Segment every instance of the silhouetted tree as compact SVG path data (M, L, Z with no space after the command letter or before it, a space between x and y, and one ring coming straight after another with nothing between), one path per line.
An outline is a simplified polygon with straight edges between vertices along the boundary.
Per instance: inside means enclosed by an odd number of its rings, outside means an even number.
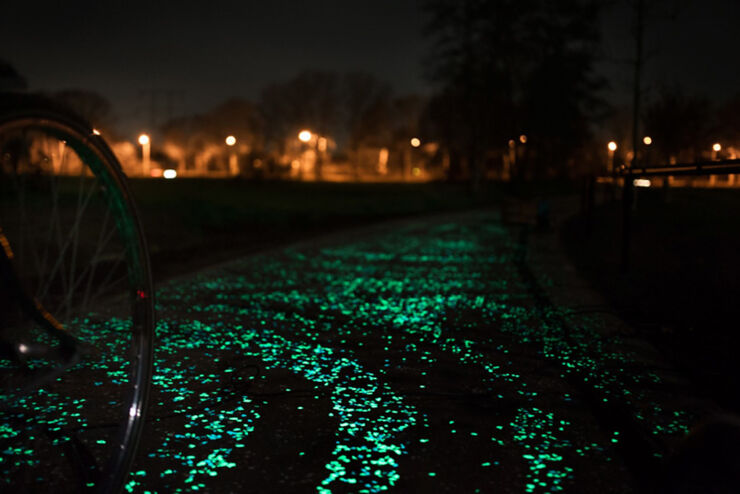
M69 89L50 93L49 95L52 99L61 103L79 115L98 128L110 131L113 124L113 119L112 106L108 99L96 92L87 90L77 89Z
M237 136L238 143L247 145L252 149L258 148L262 145L264 121L256 105L243 99L233 98L220 104L203 115L203 121L204 129L216 139L222 141L229 135Z
M1 59L0 60L0 91L18 91L27 89L28 84L25 78L9 63Z
M463 157L457 167L451 160L451 170L460 173L469 170L475 183L480 178L483 153L490 150L503 150L511 139L527 133L527 148L535 149L538 162L534 171L556 168L562 171L567 159L588 137L588 122L603 105L597 94L604 84L593 72L598 40L598 2L587 0L571 0L555 2L543 0L428 0L425 5L429 18L425 31L434 41L433 52L426 62L429 77L441 85L441 91L431 104L440 106L430 110L430 115L440 123L443 140L452 154Z
M678 88L664 87L659 90L658 98L646 107L643 117L646 134L651 136L653 140L653 145L660 156L661 161L668 162L671 157L682 157L682 160L697 160L700 156L700 150L708 147L707 140L710 121L710 109L708 101L704 98L695 96L687 96Z
M302 127L345 143L351 151L356 151L360 146L367 145L379 146L386 145L390 140L391 99L392 91L388 84L367 73L357 72L341 75L334 72L304 71L288 81L269 85L263 90L259 105L265 121L267 138L280 145L286 137L294 136Z
M236 150L241 154L261 152L264 140L262 115L256 105L246 100L231 98L203 114L176 118L162 125L165 151L182 166L186 163L195 161L195 168L207 167L212 160L224 160L225 152L225 138L230 135L236 136Z
M336 73L320 71L305 71L285 82L271 84L262 90L259 106L264 118L267 139L281 145L286 136L295 134L302 128L307 128L320 134L334 134L341 117L340 110L341 98L339 94L342 79Z
M389 84L380 81L370 74L359 72L345 74L342 80L343 119L348 130L348 142L350 149L355 150L362 144L387 145L390 137L391 88Z
M540 175L556 172L567 172L562 168L591 137L590 123L606 116L608 107L599 94L606 84L604 79L594 74L594 65L596 58L596 48L599 40L597 3L592 2L569 1L539 2L540 14L526 18L524 32L526 37L524 45L530 59L525 73L519 75L523 78L520 108L521 116L519 123L522 132L527 135L527 147L535 151L538 158L533 161L533 174Z
M719 140L735 147L740 150L740 93L719 106L717 110L716 131L716 135Z

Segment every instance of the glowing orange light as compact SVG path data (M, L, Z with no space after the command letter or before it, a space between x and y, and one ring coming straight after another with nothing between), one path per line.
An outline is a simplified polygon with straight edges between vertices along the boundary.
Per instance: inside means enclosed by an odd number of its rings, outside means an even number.
M230 135L225 138L225 143L229 146L234 146L236 142L236 138L232 135Z
M421 145L421 141L419 138L415 137L410 140L411 147L417 148Z
M310 141L312 137L312 133L308 130L303 130L299 132L298 137L300 141L306 143Z
M523 144L525 144L527 141L527 136L523 134L519 136L519 141Z
M649 136L645 136L643 139L643 143L648 146L652 144L652 138Z
M93 127L92 132L93 134L99 136L101 135L100 131L94 128Z
M139 144L143 146L149 144L150 140L149 136L146 134L141 134L138 139Z
M634 180L633 181L633 185L637 187L644 187L646 188L651 186L651 181L648 179L636 179Z
M715 143L714 145L713 143L712 150L716 152L717 152L721 151L722 147L721 144L717 143Z
M163 170L159 168L154 168L150 170L150 176L153 177L161 177L163 174Z
M617 146L616 142L612 141L610 141L607 146L609 151L616 151L617 147Z

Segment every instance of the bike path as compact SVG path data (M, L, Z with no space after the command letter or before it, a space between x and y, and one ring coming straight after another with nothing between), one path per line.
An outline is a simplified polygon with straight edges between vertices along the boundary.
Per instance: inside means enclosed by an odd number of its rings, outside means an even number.
M132 492L597 492L633 492L657 480L670 447L710 405L690 398L689 384L668 368L646 344L635 339L618 319L599 310L593 294L566 266L552 234L540 233L527 224L505 225L495 212L478 212L413 220L344 233L232 262L168 283L158 289L158 346L153 399L141 452L127 489Z

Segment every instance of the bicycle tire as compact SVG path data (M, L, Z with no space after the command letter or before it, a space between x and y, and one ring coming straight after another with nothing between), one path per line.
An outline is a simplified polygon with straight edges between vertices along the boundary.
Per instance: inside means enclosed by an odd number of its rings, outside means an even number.
M113 361L125 368L105 375L117 377L115 392L101 391L101 397L110 392L109 409L121 415L117 433L111 432L92 447L68 443L80 442L78 429L70 432L71 438L51 439L34 451L52 449L56 441L63 444L66 451L82 449L62 456L90 456L94 468L84 465L80 487L99 492L117 492L122 489L132 465L143 428L152 374L155 322L152 278L146 241L125 176L116 157L97 131L82 119L48 101L36 97L16 97L0 103L0 186L0 222L5 252L21 290L26 290L43 316L60 325L57 329L95 347L96 343L107 351L118 351ZM81 396L88 377L101 375L100 369L89 370L82 362L35 393L57 394L55 386ZM38 323L24 311L6 307L5 326L37 329ZM68 174L38 148L56 144L63 151L61 164L66 159L80 171ZM116 324L129 329L130 333L106 329L103 303L110 303ZM58 218L49 220L51 233L42 233L43 228L26 225L30 217L42 224L46 207ZM74 209L70 191L75 182L79 184L76 213L67 212ZM29 404L27 395L23 394L12 404L21 409ZM33 437L34 429L20 427L20 435L32 435L37 446L38 438ZM96 342L92 344L79 334L86 330ZM97 327L85 328L93 318L88 311L93 311ZM18 458L3 458L6 468ZM30 157L34 152L43 155L37 162ZM104 351L97 347L88 353L100 355ZM52 240L61 234L75 239ZM123 277L107 284L112 274ZM38 260L42 248L44 260L43 268ZM111 429L112 420L98 427ZM53 254L52 268L45 263ZM6 292L11 284L5 276ZM46 201L47 190L54 196ZM62 231L71 224L70 234ZM71 268L63 263L71 258ZM52 474L48 482L58 482ZM102 215L104 226L97 225ZM3 390L9 396L16 392ZM66 465L56 469L65 472Z

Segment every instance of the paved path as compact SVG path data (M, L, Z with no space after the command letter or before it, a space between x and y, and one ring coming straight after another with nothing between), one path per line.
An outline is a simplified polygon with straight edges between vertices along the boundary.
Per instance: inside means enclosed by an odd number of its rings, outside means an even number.
M559 253L555 236L524 225L505 225L495 213L479 212L402 222L350 232L237 261L170 282L158 290L159 340L153 398L145 439L128 491L295 492L632 492L655 482L669 447L709 405L693 399L689 384L668 368L647 344L632 337L629 331L578 278Z
M676 399L676 389L688 386L663 365L649 347L630 338L627 329L590 299L593 295L563 268L550 236L520 225L506 226L492 212L432 218L359 231L224 265L165 285L159 293L160 344L152 419L132 490L184 490L276 492L477 492L626 492L652 481L672 440L682 434L703 405Z

